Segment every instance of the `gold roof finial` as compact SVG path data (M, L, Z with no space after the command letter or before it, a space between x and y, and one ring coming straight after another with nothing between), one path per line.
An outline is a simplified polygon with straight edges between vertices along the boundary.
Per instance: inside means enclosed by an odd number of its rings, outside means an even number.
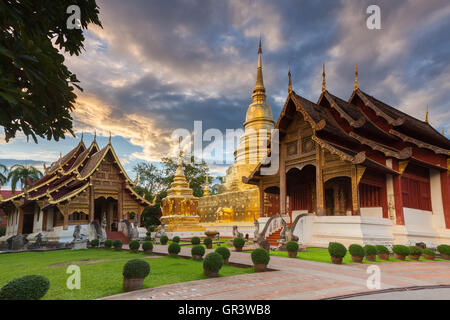
M95 128L94 135L94 141L96 141L96 130Z
M446 136L445 135L445 129L443 127L442 131L442 135Z
M425 122L428 123L429 123L429 109L427 104L426 111L426 115Z
M81 138L81 142L83 142L84 136L84 132L82 132Z
M322 92L323 94L326 90L326 79L325 68L325 64L323 64L323 71L322 75L323 79L322 86Z
M108 144L111 144L111 131L109 131L109 139Z
M355 81L354 88L355 91L358 90L358 67L356 63L355 77Z
M290 64L289 62L288 69L288 79L289 77L288 92L291 93L292 93L293 90L292 89L291 73L290 68Z

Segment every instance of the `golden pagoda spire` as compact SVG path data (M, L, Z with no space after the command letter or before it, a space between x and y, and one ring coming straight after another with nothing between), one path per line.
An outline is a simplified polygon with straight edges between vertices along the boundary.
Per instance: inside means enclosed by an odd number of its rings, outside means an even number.
M288 93L292 93L293 90L292 89L291 73L290 68L290 62L288 65L288 76L289 80L288 89Z
M354 88L355 91L358 90L358 67L356 63L355 77L355 81Z
M260 103L264 102L266 98L265 92L264 81L263 83L262 62L262 44L261 37L259 43L258 56L257 77L255 86L253 90L253 96L252 94L253 101Z
M429 123L429 109L427 104L426 111L426 115L425 122L428 123Z
M203 192L203 196L208 196L210 195L209 190L209 181L208 168L206 171L206 180Z
M326 90L326 79L325 68L325 64L323 64L323 71L322 76L323 80L322 85L322 92L323 94Z

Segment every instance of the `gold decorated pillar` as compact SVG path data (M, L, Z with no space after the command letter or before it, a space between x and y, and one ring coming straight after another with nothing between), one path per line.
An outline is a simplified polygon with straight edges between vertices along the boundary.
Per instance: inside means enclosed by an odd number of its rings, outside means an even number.
M323 166L323 157L322 150L318 144L316 144L316 214L321 216L325 215L324 195L323 172L322 170Z
M286 184L285 153L285 148L284 144L281 144L280 147L280 169L279 167L280 173L280 214L284 215L285 213L286 215L286 194L287 188Z
M359 183L364 173L366 168L364 166L354 165L351 168L351 180L352 202L352 215L360 215L360 210L359 191Z
M94 221L94 216L95 204L94 191L94 187L91 185L89 189L90 189L89 198L89 221L92 222Z
M264 217L265 215L265 202L264 191L264 187L262 181L260 181L259 189L260 201L260 217Z

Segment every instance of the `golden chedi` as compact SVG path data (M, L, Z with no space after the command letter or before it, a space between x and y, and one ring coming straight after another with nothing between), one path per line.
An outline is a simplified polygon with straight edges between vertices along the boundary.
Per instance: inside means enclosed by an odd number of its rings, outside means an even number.
M202 231L206 230L199 225L200 217L197 213L198 207L198 198L193 196L193 191L186 180L182 166L181 157L180 159L177 170L173 181L170 188L168 189L166 198L162 199L162 216L160 219L161 223L165 225L165 232L191 231Z

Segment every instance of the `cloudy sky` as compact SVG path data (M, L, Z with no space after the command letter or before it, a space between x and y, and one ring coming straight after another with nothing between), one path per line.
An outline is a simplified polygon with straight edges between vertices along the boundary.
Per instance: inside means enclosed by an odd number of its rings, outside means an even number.
M98 0L103 28L91 28L86 33L85 51L80 57L67 57L66 63L81 81L84 92L78 94L77 108L74 113L76 136L57 143L40 140L37 145L20 136L9 144L0 141L0 158L27 159L50 162L57 160L60 151L64 153L74 147L83 131L86 143L90 144L95 129L100 146L106 145L111 130L113 144L127 171L133 176L132 167L140 161L156 161L177 149L177 142L170 139L174 129L181 128L192 130L194 121L203 120L203 129L216 128L223 131L242 127L256 77L257 49L260 34L263 42L263 61L264 79L269 102L277 119L287 94L287 69L290 62L295 92L315 102L320 95L322 63L326 64L327 90L347 100L352 93L355 64L358 64L360 89L420 119L424 119L427 103L430 111L430 122L438 131L450 129L450 4L449 0L405 1L329 1L191 0L164 1L132 0ZM381 8L381 30L369 30L366 25L366 8L375 3ZM216 168L216 173L223 172L223 168Z

